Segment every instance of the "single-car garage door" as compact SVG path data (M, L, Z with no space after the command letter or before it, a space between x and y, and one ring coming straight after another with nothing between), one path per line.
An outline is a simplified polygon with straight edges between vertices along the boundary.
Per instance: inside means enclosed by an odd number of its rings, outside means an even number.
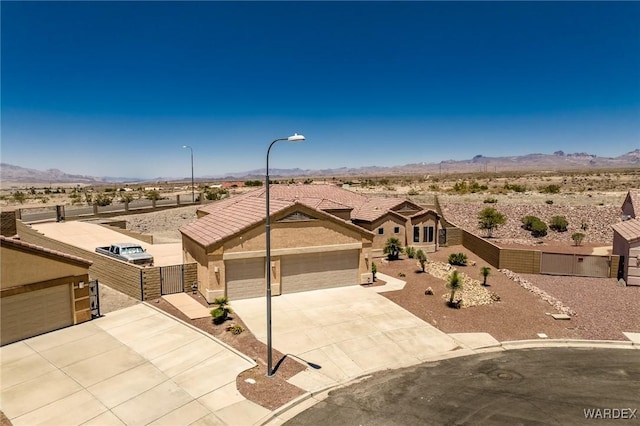
M281 280L281 286L282 294L358 284L358 273L359 251L354 250L312 253L286 256L282 257L281 262L282 271Z
M231 300L244 299L265 296L265 258L252 258L248 259L229 260L225 262L225 268L227 292L227 297Z
M1 344L3 345L65 327L73 324L73 317L70 284L66 284L0 298L1 328Z

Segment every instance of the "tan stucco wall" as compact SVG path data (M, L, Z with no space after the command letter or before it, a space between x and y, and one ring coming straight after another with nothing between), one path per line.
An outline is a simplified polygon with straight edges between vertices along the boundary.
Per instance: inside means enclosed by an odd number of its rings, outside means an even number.
M63 277L86 274L88 270L88 266L84 268L56 260L9 248L4 246L0 248L0 253L2 277L0 281L0 289L6 288Z
M372 248L377 251L383 249L388 239L393 237L398 238L403 246L407 245L406 221L394 215L388 214L369 224L367 222L360 225L374 233ZM383 227L384 231L383 235L378 234L378 229ZM399 233L394 233L394 227L400 227Z

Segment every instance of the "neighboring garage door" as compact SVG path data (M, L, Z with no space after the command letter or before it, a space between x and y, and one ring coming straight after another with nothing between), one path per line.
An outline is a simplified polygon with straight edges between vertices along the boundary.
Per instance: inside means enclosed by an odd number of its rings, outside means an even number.
M345 251L325 252L283 256L281 260L282 274L282 283L281 288L283 294L296 292L358 284L358 272L359 250L349 250Z
M265 287L266 283L264 270L265 266L265 258L252 258L248 259L230 260L225 262L225 268L227 292L227 297L231 300L244 299L265 296Z
M6 297L0 298L1 326L1 344L3 345L65 327L73 324L73 316L71 300L70 285L66 284Z

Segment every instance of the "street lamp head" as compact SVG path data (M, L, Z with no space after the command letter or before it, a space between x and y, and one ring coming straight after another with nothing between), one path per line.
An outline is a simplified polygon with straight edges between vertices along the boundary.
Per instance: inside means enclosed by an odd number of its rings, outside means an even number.
M183 145L182 148L189 148L191 147L187 145Z
M287 140L291 142L298 142L305 141L305 137L296 133L294 133L294 135L288 137Z

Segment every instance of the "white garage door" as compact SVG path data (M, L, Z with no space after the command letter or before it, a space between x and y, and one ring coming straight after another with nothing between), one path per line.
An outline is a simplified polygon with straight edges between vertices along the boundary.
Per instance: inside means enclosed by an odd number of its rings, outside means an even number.
M265 258L251 258L249 259L242 259L225 261L225 267L227 294L229 300L245 299L265 296L265 288L266 284L265 271Z
M359 284L358 273L359 250L354 250L314 253L286 256L281 258L282 272L282 293L289 293Z
M1 332L1 344L3 345L65 327L73 324L73 315L70 288L70 284L66 284L35 291L0 298Z

